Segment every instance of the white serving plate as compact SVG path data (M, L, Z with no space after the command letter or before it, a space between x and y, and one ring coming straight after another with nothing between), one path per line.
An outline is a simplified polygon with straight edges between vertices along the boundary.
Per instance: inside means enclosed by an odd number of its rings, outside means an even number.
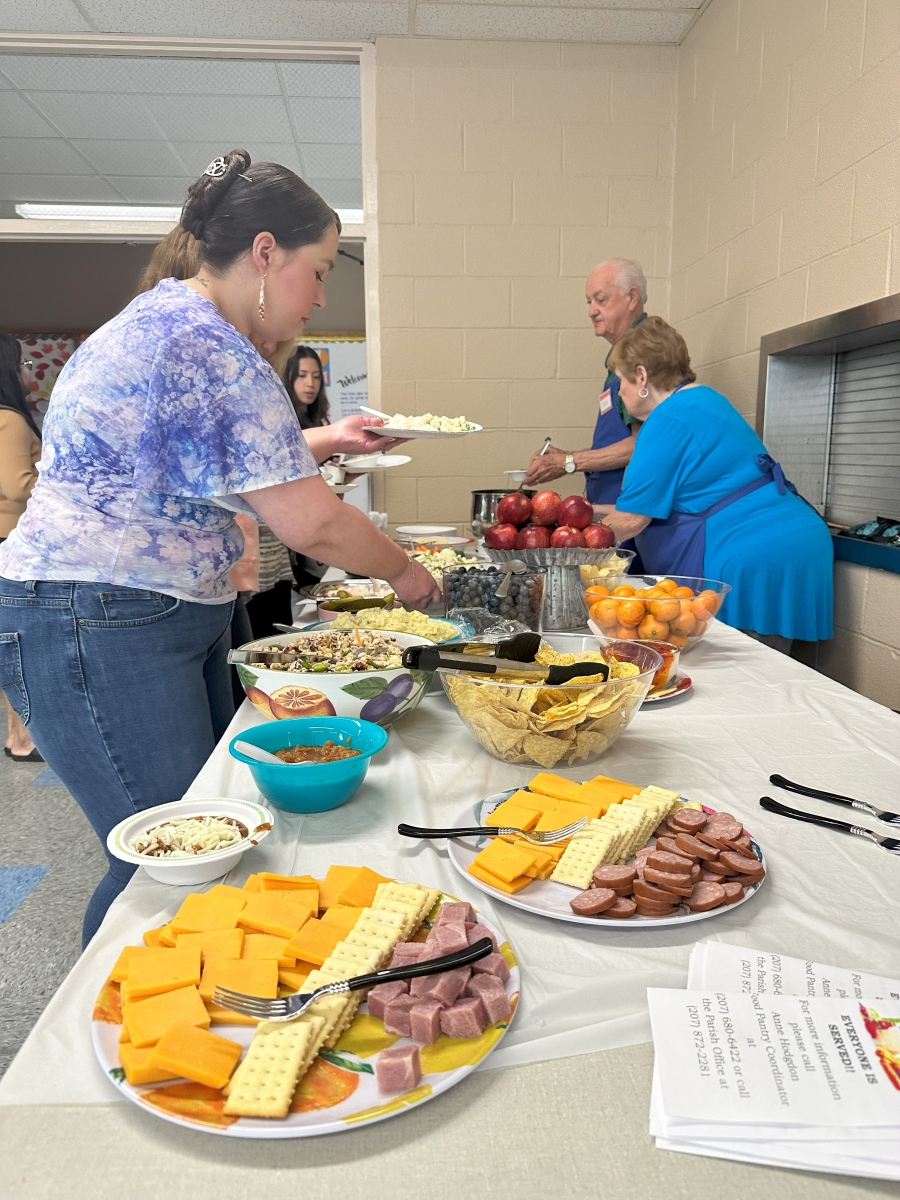
M677 676L673 684L667 684L665 688L656 694L650 693L645 697L644 704L662 702L683 695L692 690L693 685L691 677L682 674Z
M456 535L457 527L453 525L423 524L397 526L397 533L405 537L424 538L435 536Z
M703 912L689 913L685 911L674 917L646 917L636 914L628 919L577 916L570 908L569 901L579 890L550 880L538 881L512 896L483 882L466 870L487 838L448 839L449 858L456 870L472 885L498 901L534 914L577 924L617 928L649 928L687 924L709 919L738 908L756 894L768 876L768 866L759 845L752 838L752 844L767 872L762 881L745 889L743 900ZM483 825L486 817L501 803L519 789L511 789L477 802L449 824L455 827Z
M414 439L443 439L456 438L482 431L483 427L475 423L473 428L468 430L448 431L412 429L403 429L386 425L367 427L362 427L368 432L387 438Z
M152 879L175 886L199 885L223 877L236 866L245 852L253 848L270 830L275 821L273 813L262 805L247 801L228 798L189 798L143 810L118 823L108 834L107 847L114 856L128 863L142 867ZM136 837L171 817L221 815L240 821L248 828L249 836L233 846L217 851L190 858L158 858L140 854L132 849L130 843ZM268 825L269 829L253 832L260 825Z
M349 473L367 473L377 470L384 470L407 464L412 461L411 456L396 454L372 454L345 459L341 466Z
M238 1118L228 1125L214 1124L195 1113L195 1119L158 1107L160 1096L152 1103L153 1094L177 1090L216 1095L212 1089L183 1080L133 1087L125 1080L118 1051L121 1026L98 1018L103 997L101 992L92 1022L92 1043L102 1070L123 1095L147 1113L171 1124L233 1138L276 1139L308 1137L348 1131L393 1117L442 1094L466 1078L501 1041L514 1016L520 988L520 971L514 954L501 929L482 913L478 918L494 935L499 946L506 947L513 959L506 987L514 1012L507 1023L488 1028L482 1039L444 1039L444 1044L459 1043L459 1054L468 1053L473 1061L441 1071L424 1072L418 1086L408 1094L380 1093L373 1073L378 1054L363 1056L338 1048L321 1053L311 1071L324 1061L329 1067L348 1072L358 1082L350 1095L329 1107L293 1113L282 1119ZM248 1047L254 1031L252 1026L214 1024L211 1031ZM458 898L443 893L438 904ZM359 1013L367 1013L366 1003L361 1004ZM395 1038L395 1044L410 1040Z

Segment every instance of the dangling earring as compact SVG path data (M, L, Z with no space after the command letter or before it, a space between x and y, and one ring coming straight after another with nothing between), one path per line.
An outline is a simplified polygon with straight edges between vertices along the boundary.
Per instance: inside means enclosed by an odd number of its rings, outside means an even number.
M649 395L649 390L645 387L639 390L638 394L640 398L647 398Z
M258 309L260 320L265 321L265 274L261 279Z

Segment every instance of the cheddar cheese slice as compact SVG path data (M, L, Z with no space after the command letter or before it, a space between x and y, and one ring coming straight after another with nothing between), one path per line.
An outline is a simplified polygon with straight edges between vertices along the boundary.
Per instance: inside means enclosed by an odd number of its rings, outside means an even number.
M199 945L163 951L153 957L131 958L127 983L127 993L131 1000L173 991L191 985L199 984L201 968Z
M185 933L177 935L176 950L194 946L200 947L201 965L209 958L230 958L237 959L241 957L245 936L243 929L218 930L202 933Z
M533 882L530 876L522 875L511 881L504 880L479 866L475 859L467 868L468 872L489 885L509 894L514 894Z
M278 973L278 962L275 958L257 960L211 959L204 966L199 991L202 1000L212 1003L214 990L218 986L264 998L273 998L277 997Z
M149 1066L166 1071L212 1088L221 1088L226 1084L242 1054L242 1044L193 1026L185 1022L175 1022L167 1029L150 1053Z
M289 940L285 947L285 954L292 954L299 960L320 967L345 935L346 930L337 924L330 924L316 918L311 918L303 926L296 935Z
M528 786L531 791L542 793L560 800L577 800L581 784L550 772L541 772L529 782Z
M496 840L491 842L476 855L475 862L481 868L509 883L520 876L524 875L527 869L535 865L537 861L537 853L528 851L519 846Z
M358 868L356 873L340 891L337 898L338 904L354 907L365 907L371 905L375 897L377 887L381 884L391 882L391 880L363 866Z
M246 906L237 918L239 925L245 929L290 939L312 915L312 910L303 897L303 893L289 893L279 892L269 892L249 893Z
M176 1078L178 1074L152 1065L149 1061L155 1047L137 1048L129 1043L119 1045L119 1058L127 1080L130 1085L134 1086L166 1081Z
M210 1018L196 986L191 986L137 1000L122 1000L123 1018L128 1027L131 1042L137 1049L155 1044L170 1025L177 1021L184 1021L202 1028L209 1028Z

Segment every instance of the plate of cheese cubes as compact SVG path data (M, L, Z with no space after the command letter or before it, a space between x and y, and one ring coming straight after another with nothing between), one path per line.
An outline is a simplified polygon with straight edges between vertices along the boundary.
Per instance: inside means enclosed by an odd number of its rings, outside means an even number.
M454 839L448 842L450 860L459 873L485 893L517 908L559 920L613 927L627 920L646 926L666 926L705 919L744 902L757 892L766 875L765 858L758 844L735 817L686 799L676 791L653 785L645 787L601 775L581 784L549 772L539 772L524 789L504 791L476 803L453 823L458 827L486 826L547 833L585 817L587 823L567 840L538 845L517 834Z
M520 976L515 954L499 929L469 904L422 884L394 881L366 867L333 865L323 877L252 874L242 888L221 884L187 895L165 925L136 936L134 945L124 946L98 996L91 1021L94 1049L107 1078L130 1100L162 1120L231 1137L268 1138L302 1137L344 1131L396 1115L443 1093L470 1073L503 1037L517 1006ZM311 990L322 984L452 953L484 938L491 938L495 949L472 965L410 980L379 984L368 991L323 995L299 1017L289 1022L259 1022L213 1003L217 985L266 999Z

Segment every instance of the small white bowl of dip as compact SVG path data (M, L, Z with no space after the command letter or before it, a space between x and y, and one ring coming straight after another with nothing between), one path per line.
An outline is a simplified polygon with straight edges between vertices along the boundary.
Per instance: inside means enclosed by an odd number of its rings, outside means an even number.
M175 886L198 885L223 877L237 865L244 853L259 843L272 829L276 818L269 809L253 802L227 798L199 798L182 800L146 809L127 818L112 829L107 838L107 847L110 853L121 860L143 868L152 879ZM222 817L241 824L246 832L236 841L223 848L177 856L140 853L134 846L134 842L155 828L175 819L183 820L192 817Z

